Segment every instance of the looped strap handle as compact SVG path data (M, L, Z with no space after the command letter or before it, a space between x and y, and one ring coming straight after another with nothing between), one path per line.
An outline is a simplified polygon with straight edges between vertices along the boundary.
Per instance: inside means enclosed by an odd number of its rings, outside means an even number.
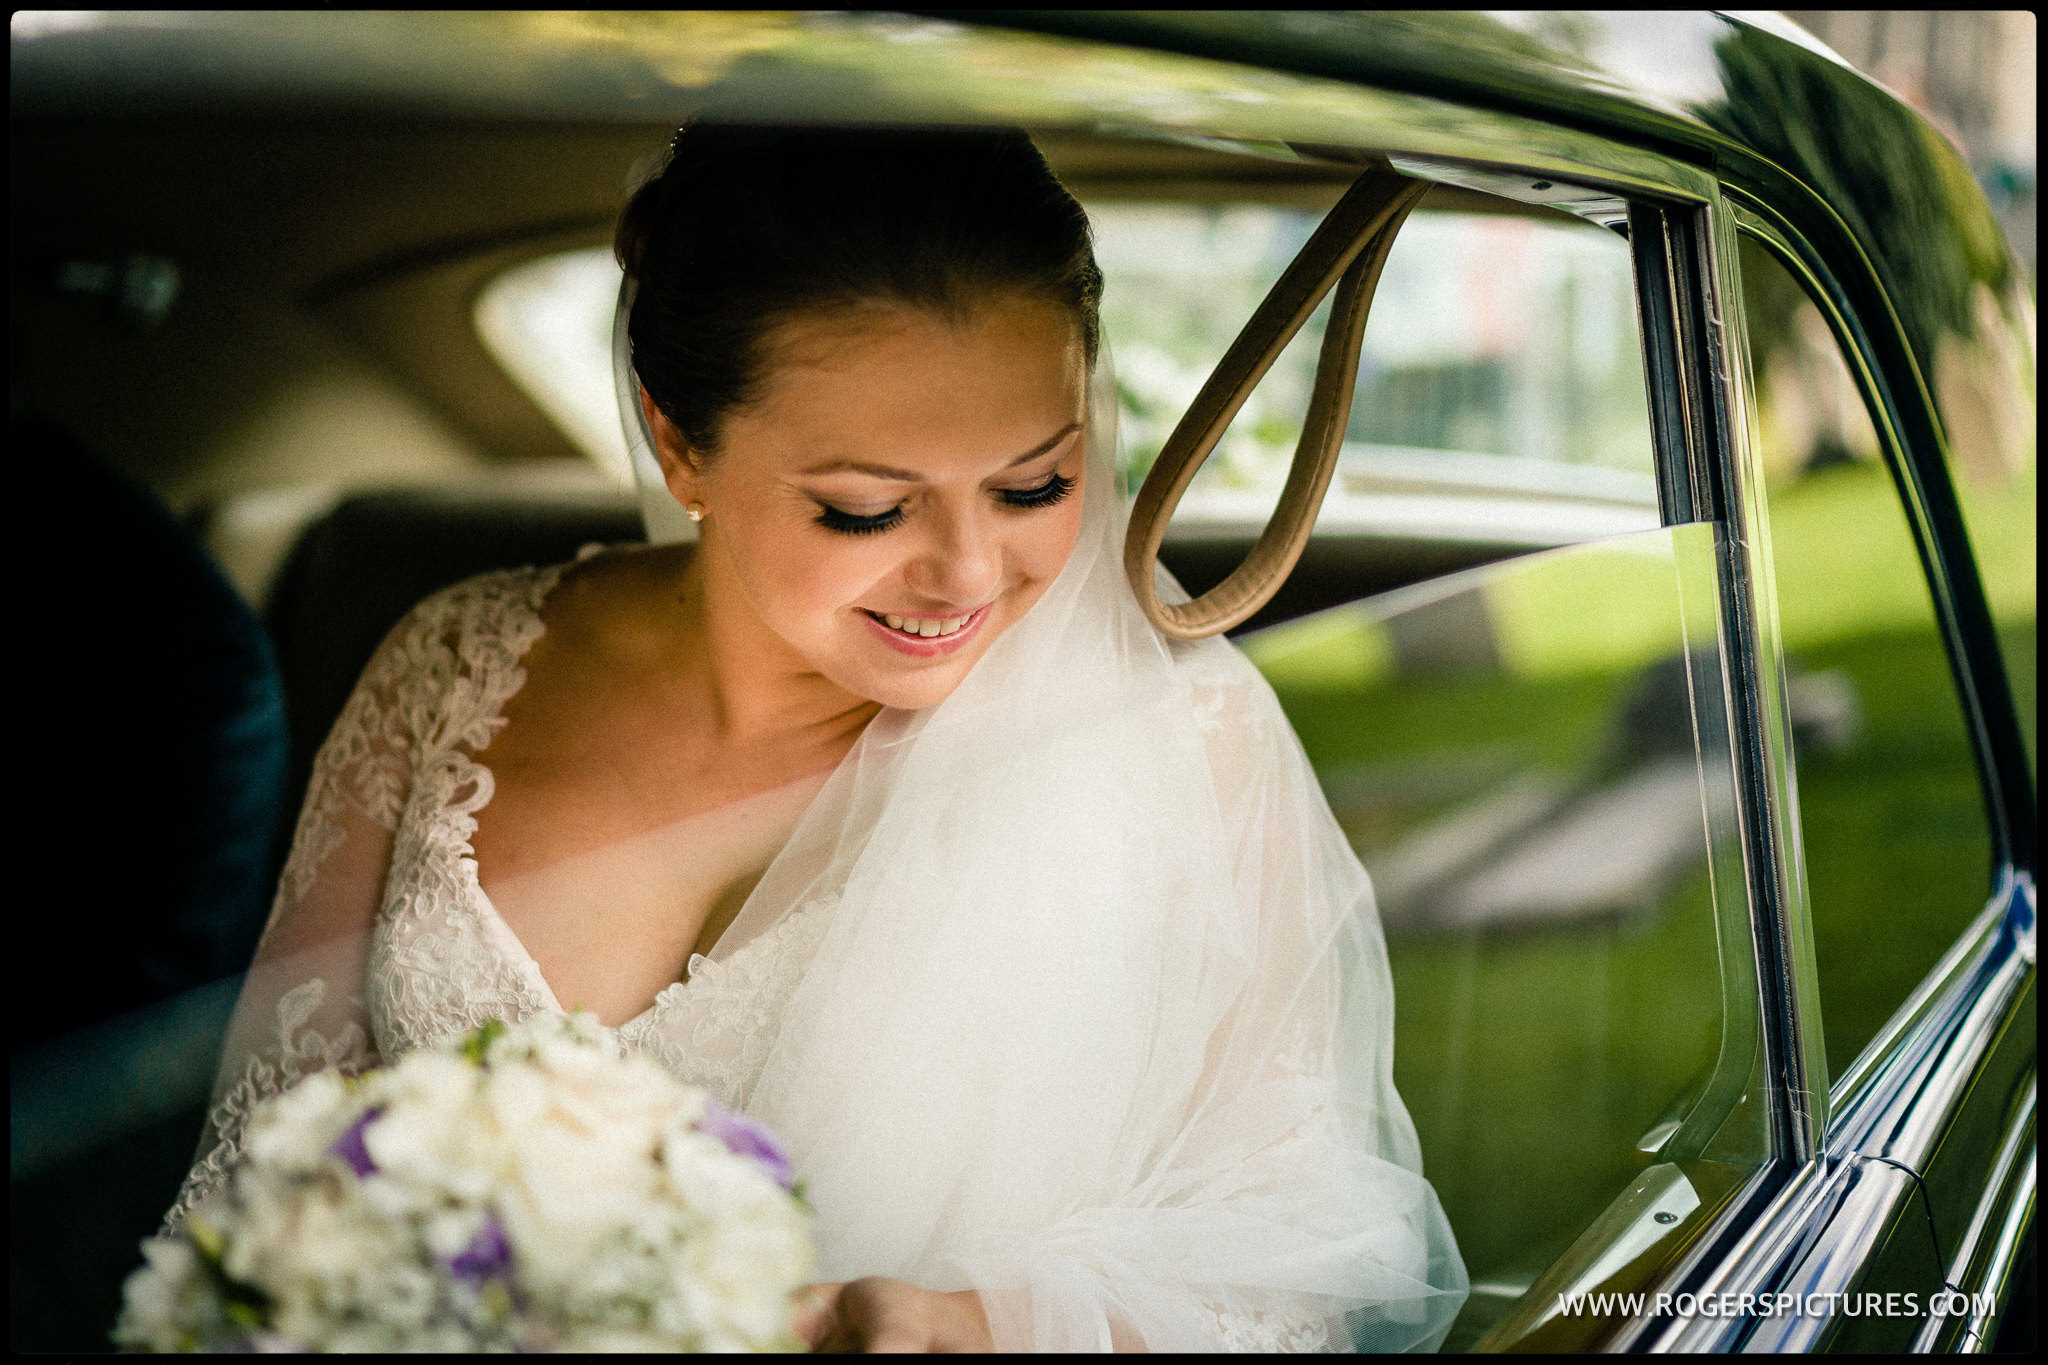
M1233 342L1166 443L1135 500L1123 549L1126 574L1144 614L1168 637L1197 639L1225 631L1249 618L1276 593L1305 547L1336 465L1354 394L1362 337L1376 286L1398 229L1429 185L1378 166L1363 173L1323 221ZM1196 473L1261 379L1334 285L1337 290L1300 439L1274 514L1250 554L1221 584L1190 602L1174 604L1159 601L1152 573L1168 522Z

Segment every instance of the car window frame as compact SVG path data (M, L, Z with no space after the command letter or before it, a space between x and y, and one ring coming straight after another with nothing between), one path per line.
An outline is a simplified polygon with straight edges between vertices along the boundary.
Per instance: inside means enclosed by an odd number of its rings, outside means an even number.
M1610 223L1625 222L1636 267L1639 320L1665 524L1697 520L1715 524L1719 579L1719 609L1730 733L1736 748L1737 808L1756 976L1758 1048L1754 1082L1761 1094L1771 1165L1795 1167L1820 1153L1829 1121L1831 1088L1819 1029L1818 982L1800 851L1792 766L1791 721L1763 506L1760 440L1737 282L1738 207L1717 175L1644 149L1613 144L1594 135L1553 127L1546 132L1580 165L1576 184L1611 189L1613 202L1595 209ZM1542 175L1549 165L1525 159L1401 155L1389 148L1399 169L1424 176L1465 171L1459 182L1498 193L1517 175ZM1601 149L1625 152L1626 177L1600 173Z

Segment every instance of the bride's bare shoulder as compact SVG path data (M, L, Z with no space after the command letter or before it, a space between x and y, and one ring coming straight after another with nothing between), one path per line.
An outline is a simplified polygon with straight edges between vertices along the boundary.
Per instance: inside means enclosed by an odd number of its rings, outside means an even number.
M414 605L386 634L369 664L371 676L406 675L435 669L437 660L452 656L459 663L522 655L545 635L588 648L600 642L618 646L652 634L665 583L673 582L688 558L690 546L617 546L564 564L490 570L440 588Z
M559 568L559 577L542 604L541 615L548 636L557 648L572 647L578 652L611 656L659 651L673 645L677 629L678 585L693 547L685 543L653 546L635 545L611 547Z

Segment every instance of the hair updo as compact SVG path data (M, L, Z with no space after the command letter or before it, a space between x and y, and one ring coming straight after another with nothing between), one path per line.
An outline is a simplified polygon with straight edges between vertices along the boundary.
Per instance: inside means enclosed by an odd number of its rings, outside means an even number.
M993 294L1020 293L1045 299L1072 312L1091 366L1098 347L1101 278L1085 214L1023 132L794 128L699 123L676 133L664 167L633 194L616 231L615 254L638 288L627 326L634 368L652 400L696 453L716 454L723 420L760 394L768 332L796 314L879 301L911 305L960 319Z

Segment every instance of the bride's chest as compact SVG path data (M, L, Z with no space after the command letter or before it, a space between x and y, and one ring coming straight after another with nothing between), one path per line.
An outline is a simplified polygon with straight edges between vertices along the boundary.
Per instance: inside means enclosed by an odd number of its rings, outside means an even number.
M484 889L471 848L478 811L491 800L492 776L483 766L456 757L422 774L402 815L366 968L367 1003L379 1050L387 1058L494 1018L514 1019L590 1002L579 984L607 971L632 977L646 1006L614 1029L623 1044L648 1051L685 1078L738 1100L749 1080L746 1037L791 985L810 917L800 913L721 963L690 959L703 925L738 910L719 905L720 895L737 900L784 843L818 784L801 782L705 818L686 819L565 859L495 887L505 907ZM595 946L580 961L553 951L582 937Z

